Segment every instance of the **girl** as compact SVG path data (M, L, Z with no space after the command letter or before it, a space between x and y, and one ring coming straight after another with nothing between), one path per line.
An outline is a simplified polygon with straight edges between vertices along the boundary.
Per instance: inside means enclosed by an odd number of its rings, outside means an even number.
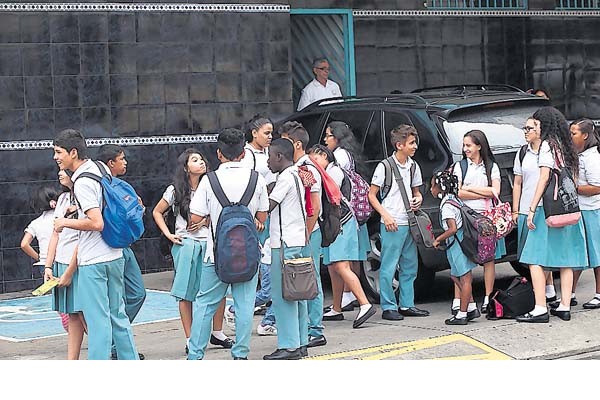
M79 231L64 227L60 234L54 229L50 239L45 267L44 281L59 278L58 287L54 289L53 296L52 309L68 316L68 335L67 360L78 360L84 335L87 329L81 309L80 300L81 293L78 286L77 249ZM57 175L60 183L66 191L59 195L53 218L77 218L77 208L73 192L73 184L70 171L60 170Z
M560 268L561 302L556 310L552 309L550 313L564 320L570 320L570 301L573 284L573 267L583 267L588 265L583 224L581 220L576 224L558 228L547 227L544 210L540 203L550 177L551 169L556 169L559 162L570 170L576 180L578 175L578 157L573 145L568 125L563 115L553 107L542 107L533 116L539 126L541 137L538 160L539 178L528 209L527 224L529 231L521 253L520 262L530 265L530 269L536 304L533 310L515 319L520 322L549 322L549 317L546 306L545 289L545 276L542 268ZM569 251L565 251L565 244L569 245Z
M583 304L584 309L600 309L600 261L600 145L600 141L593 121L586 119L580 119L571 123L570 131L574 147L579 154L579 164L578 197L585 231L589 261L588 268L592 268L594 272L596 285L594 297L590 301ZM576 286L582 270L575 268L573 282L573 295L575 294Z
M451 278L459 289L460 299L460 308L456 315L444 321L446 325L464 325L481 315L472 296L472 271L477 265L465 256L460 246L456 241L463 238L462 220L460 208L456 206L462 202L457 199L458 191L458 177L449 171L435 173L431 180L431 194L436 198L441 198L440 208L441 224L445 232L438 236L432 245L437 249L442 241L448 241L449 245L446 250L446 255L451 267Z
M348 285L358 301L360 309L353 324L353 328L358 328L375 313L375 309L368 301L357 276L350 270L350 261L357 261L360 257L357 244L358 224L351 211L345 197L346 207L342 206L342 230L334 242L328 247L323 249L323 263L328 266L332 284L333 298L333 306L331 310L323 315L323 320L343 320L344 318L341 308L342 293L344 284ZM321 145L315 145L309 152L312 161L319 164L341 189L345 176L340 167L335 164L335 159L332 152L326 147Z
M472 130L465 134L463 140L463 161L455 164L453 172L459 179L459 186L458 197L468 206L478 212L492 208L492 198L500 194L501 186L500 170L489 147L488 141L484 133L478 130ZM489 296L493 289L495 278L495 261L485 262L484 269L485 295L481 309L482 314L486 312ZM496 259L502 257L506 252L504 239L497 241L496 250ZM459 287L455 285L455 294L452 306L453 313L458 310L460 302L459 295ZM464 165L467 171L462 170Z
M367 175L362 161L361 152L361 146L357 141L354 134L350 128L346 123L339 121L332 121L327 126L324 139L324 143L328 149L332 151L337 164L346 171L353 171L358 173L363 177ZM371 249L368 231L366 222L359 226L358 238L359 260L351 262L351 270L358 276L360 272L360 262L367 260L368 253ZM351 311L359 305L357 300L347 285L344 285L344 289L342 299L342 311Z
M206 221L195 224L190 222L189 205L202 176L208 171L208 165L206 159L199 150L191 148L186 150L178 157L173 184L167 187L162 197L156 205L153 211L154 220L161 231L173 244L172 250L175 272L171 293L179 302L179 310L186 340L186 353L187 355L192 323L192 304L199 292L203 258L206 252L208 230ZM225 348L231 348L235 342L225 335L222 330L225 302L224 298L213 319L213 330L210 340L211 344L219 345ZM176 225L174 233L170 232L167 226L163 215L170 206L176 213Z

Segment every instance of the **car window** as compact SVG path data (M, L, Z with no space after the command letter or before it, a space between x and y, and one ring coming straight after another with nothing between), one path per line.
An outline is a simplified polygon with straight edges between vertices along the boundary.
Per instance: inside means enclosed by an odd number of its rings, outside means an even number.
M323 129L323 125L321 124L323 113L314 113L304 114L295 119L302 124L309 134L310 139L309 143L309 147L318 142L320 139Z
M391 130L400 125L404 124L414 126L407 114L393 111L387 111L387 109L384 113L385 144L387 151L386 150L387 155L386 157L391 155L394 151L393 147L390 140L390 134Z
M340 121L349 125L353 132L359 144L363 145L365 138L367 129L372 118L373 112L369 110L365 111L347 110L342 111L333 111L329 113L325 126L332 121ZM322 141L325 132L322 132L320 140Z

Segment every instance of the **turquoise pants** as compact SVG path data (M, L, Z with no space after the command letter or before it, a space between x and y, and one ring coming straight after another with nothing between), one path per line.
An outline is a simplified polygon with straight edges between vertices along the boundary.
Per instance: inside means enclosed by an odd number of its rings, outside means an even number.
M130 247L123 249L124 267L124 277L125 311L131 323L133 322L140 310L146 298L146 293L140 268L133 251Z
M280 255L281 249L272 249L271 274L271 293L273 309L277 323L277 335L278 349L295 349L308 344L308 324L307 301L289 301L282 298L282 268ZM305 256L308 251L305 247L293 247L286 248L284 253L286 258L299 258Z
M322 238L320 230L317 230L310 235L310 250L316 270L317 281L319 293L316 298L307 302L309 330L308 334L313 337L324 336L324 327L322 323L323 311L323 293L320 274L320 262L322 249L321 248L321 240Z
M82 294L80 303L88 328L89 335L88 340L88 360L109 360L111 355L111 341L115 344L116 352L119 360L133 360L138 359L138 354L134 343L133 334L130 322L125 312L124 291L124 261L122 257L114 261L82 266L77 269L79 273L78 288Z
M392 285L394 275L399 265L399 284L400 294L399 298L401 307L406 308L414 307L414 282L416 278L418 267L418 262L417 247L410 233L408 226L398 226L397 232L387 232L384 224L381 224L380 230L381 242L381 264L379 273L380 289L380 303L383 311L390 310L397 310L398 308Z
M190 339L188 360L203 359L212 329L212 319L220 302L225 296L230 286L235 306L236 342L231 351L232 357L248 357L254 310L254 303L258 280L258 273L249 281L245 282L229 284L223 282L217 277L214 264L203 264L201 276L200 290L193 307L193 319Z

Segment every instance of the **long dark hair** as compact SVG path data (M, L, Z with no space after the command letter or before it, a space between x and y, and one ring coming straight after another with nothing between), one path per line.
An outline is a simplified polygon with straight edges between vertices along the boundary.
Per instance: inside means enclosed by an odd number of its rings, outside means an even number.
M494 156L490 148L489 143L485 134L480 130L471 130L464 135L464 137L469 137L477 145L481 147L480 152L481 159L483 160L485 168L488 181L488 185L491 186L491 173L493 166L496 161ZM463 159L467 158L465 153L462 151Z
M544 107L537 110L532 117L540 122L541 138L542 142L547 141L551 148L561 154L565 165L572 173L574 177L578 177L578 155L574 147L571 136L568 124L563 114L554 107Z
M574 121L570 124L570 128L575 125L579 128L581 132L588 135L588 137L585 141L583 151L584 151L592 147L596 146L600 153L600 139L598 135L598 131L595 126L593 121L589 119L585 118L581 118Z
M55 184L50 184L39 187L31 200L31 205L36 213L40 213L54 209L50 205L51 200L52 201L56 202L59 196L62 193Z
M184 219L189 220L189 216L190 212L189 207L191 199L191 190L192 190L189 179L189 174L187 170L187 164L189 159L192 154L200 154L206 165L206 172L210 171L208 160L201 151L194 148L188 148L178 157L176 167L173 178L173 185L175 189L175 202L179 207L180 214Z
M337 139L337 147L341 148L347 151L354 161L354 165L355 171L365 178L368 174L364 161L364 157L362 155L361 146L358 142L351 128L347 123L340 121L332 121L326 126L330 128L332 135Z

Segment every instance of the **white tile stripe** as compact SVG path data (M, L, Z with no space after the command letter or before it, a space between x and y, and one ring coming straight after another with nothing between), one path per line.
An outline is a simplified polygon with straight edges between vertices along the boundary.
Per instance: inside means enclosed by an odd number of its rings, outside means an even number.
M106 144L115 144L123 146L167 145L171 144L204 143L211 143L216 142L217 134L201 134L197 135L160 136L136 137L106 138L90 138L85 140L89 147L97 147ZM42 140L40 141L20 141L0 142L0 151L36 150L45 149L51 149L53 146L53 140Z
M409 16L420 17L437 17L444 16L467 17L539 17L563 17L567 16L586 17L600 17L600 10L506 10L362 10L356 9L352 11L354 17L380 17L384 18Z
M151 11L158 12L162 11L171 12L192 12L196 11L207 12L234 12L249 13L272 12L282 12L289 13L290 9L289 5L275 4L216 4L184 3L180 4L166 3L140 3L134 4L112 3L0 3L0 12L23 12L40 11L45 12L49 11L54 12L77 11L75 12L88 11L103 11L107 12L112 11Z

